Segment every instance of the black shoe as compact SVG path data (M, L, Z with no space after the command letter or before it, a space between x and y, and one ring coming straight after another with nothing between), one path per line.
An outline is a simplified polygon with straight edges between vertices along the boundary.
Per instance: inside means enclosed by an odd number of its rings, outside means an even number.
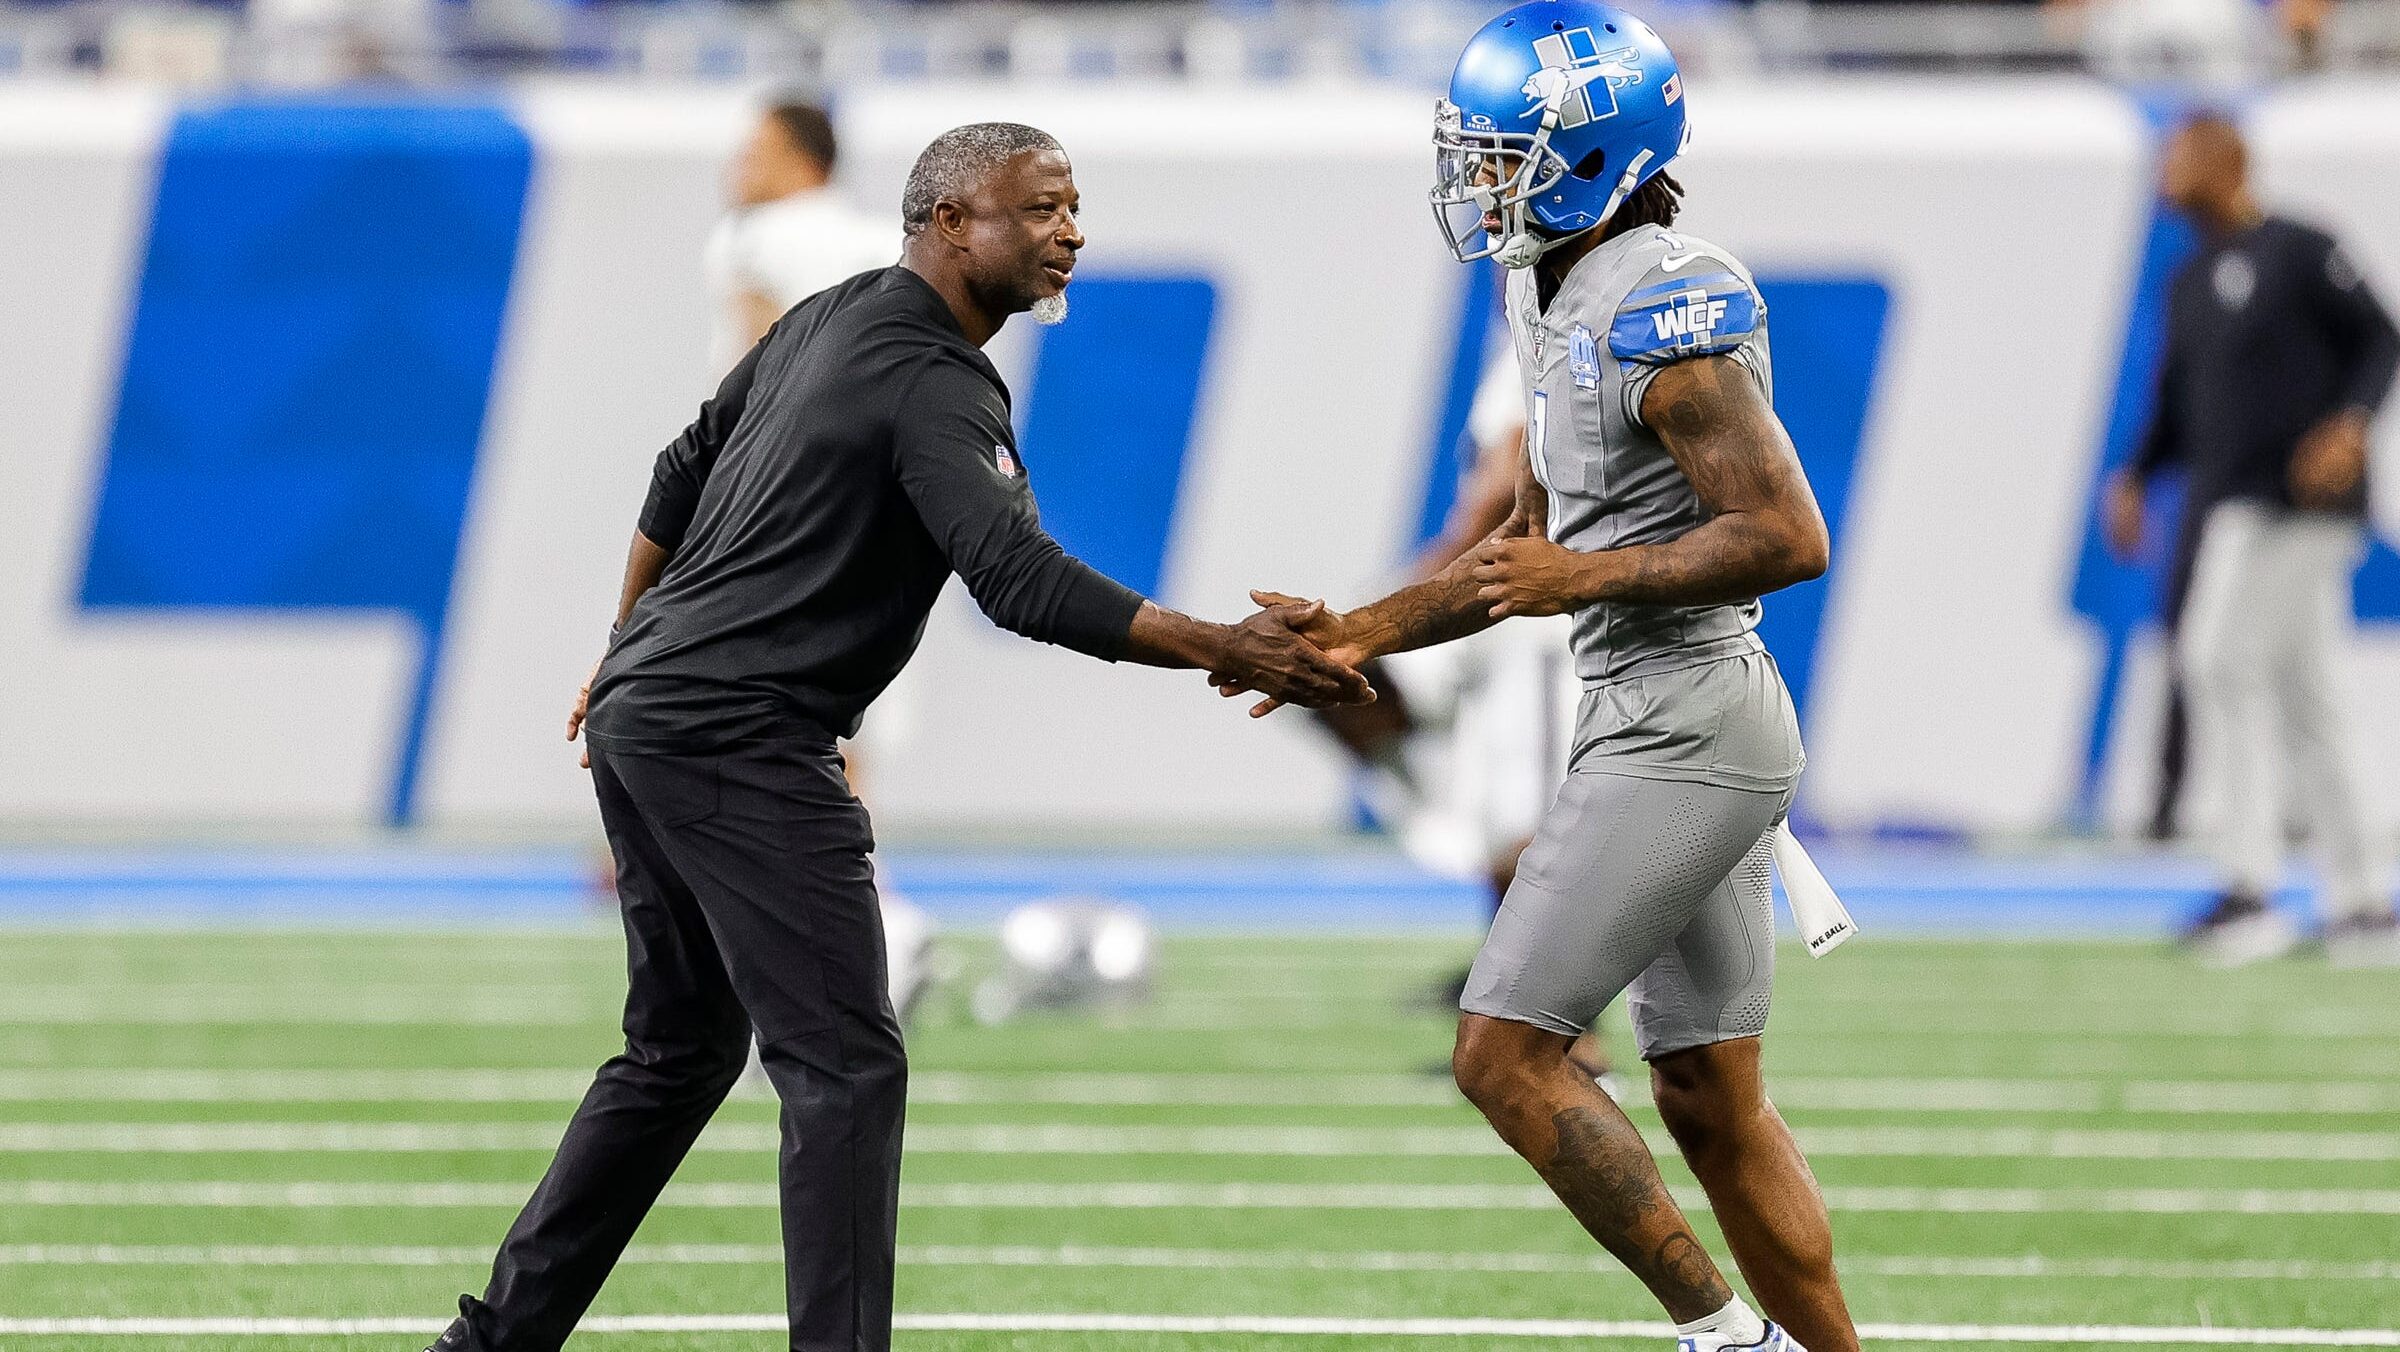
M469 1328L465 1317L454 1320L435 1342L427 1348L425 1352L461 1352L468 1346Z
M2266 903L2260 895L2244 890L2234 889L2222 892L2207 910L2187 922L2179 934L2179 941L2187 945L2200 943L2237 925L2254 919L2267 911Z

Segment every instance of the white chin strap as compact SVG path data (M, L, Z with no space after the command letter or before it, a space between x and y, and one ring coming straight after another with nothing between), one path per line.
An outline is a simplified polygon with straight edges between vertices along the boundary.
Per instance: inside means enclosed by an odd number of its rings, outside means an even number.
M1511 210L1520 228L1506 237L1493 257L1503 266L1512 269L1522 269L1530 266L1546 253L1589 231L1605 225L1638 184L1643 170L1653 158L1652 150L1643 149L1626 167L1598 219L1592 226L1569 235L1546 237L1538 236L1524 226L1525 209L1521 203Z

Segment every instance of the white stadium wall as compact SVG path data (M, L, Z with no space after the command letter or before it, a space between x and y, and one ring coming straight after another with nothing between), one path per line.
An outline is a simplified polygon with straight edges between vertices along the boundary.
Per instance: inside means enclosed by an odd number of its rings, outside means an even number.
M580 829L589 793L560 734L567 697L599 650L649 462L713 384L699 252L747 105L736 95L538 89L413 120L370 109L345 122L365 146L315 184L293 105L229 114L128 93L0 86L0 497L20 533L19 566L0 572L0 811L11 823L236 821ZM1811 599L1769 603L1785 667L1806 671L1807 812L1822 823L2021 831L2136 810L2159 702L2156 642L2090 555L2091 495L2139 358L2137 283L2153 253L2153 121L2130 99L2086 83L1902 83L1698 88L1687 228L1734 249L1760 274L1776 319L1779 390L1838 509L1834 574ZM856 92L840 104L846 193L889 210L912 153L943 126L1006 117L1054 130L1075 157L1090 239L1075 320L1046 337L1012 330L994 348L1015 389L1034 481L1064 538L1189 610L1230 618L1256 585L1360 599L1393 576L1439 492L1435 453L1482 323L1425 210L1427 100L1412 93L1319 87L1214 92L893 88ZM1190 675L1105 666L995 632L953 588L878 735L871 790L887 830L1035 827L1290 832L1347 820L1341 767L1296 716L1253 724ZM2341 232L2388 297L2400 298L2400 87L2334 86L2271 96L2249 110L2269 197ZM2367 756L2400 751L2400 654L2400 592L2375 573L2355 669ZM264 275L277 301L221 323L210 290ZM412 250L377 232L395 210L440 246ZM231 235L211 215L230 197L250 203ZM2377 777L2386 814L2400 813L2400 778ZM286 158L244 168L250 137Z

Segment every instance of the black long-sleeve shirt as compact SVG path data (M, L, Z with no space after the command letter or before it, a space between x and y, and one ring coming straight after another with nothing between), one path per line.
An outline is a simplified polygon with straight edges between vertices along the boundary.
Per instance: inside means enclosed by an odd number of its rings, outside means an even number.
M2381 405L2400 366L2400 332L2349 259L2326 233L2277 216L2210 243L2175 274L2168 301L2168 343L2156 412L2131 466L2143 478L2178 463L2189 473L2188 502L2194 510L2233 498L2291 507L2289 472L2295 450L2307 432L2330 414L2353 408L2372 412ZM2364 488L2343 510L2364 513Z
M607 750L696 751L771 736L846 737L914 652L937 593L955 570L983 611L1004 628L1109 660L1120 657L1141 598L1070 556L1042 529L1010 424L1006 385L927 281L901 266L854 277L790 310L731 372L688 429L659 455L639 530L671 555L660 581L640 598L606 655L592 689L587 734Z

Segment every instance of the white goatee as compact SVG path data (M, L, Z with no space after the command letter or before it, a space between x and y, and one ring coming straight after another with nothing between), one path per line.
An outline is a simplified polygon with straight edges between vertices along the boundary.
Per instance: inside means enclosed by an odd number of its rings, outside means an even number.
M1046 327L1060 324L1067 318L1068 304L1066 296L1062 293L1039 298L1031 306L1029 312L1033 320L1038 324Z

